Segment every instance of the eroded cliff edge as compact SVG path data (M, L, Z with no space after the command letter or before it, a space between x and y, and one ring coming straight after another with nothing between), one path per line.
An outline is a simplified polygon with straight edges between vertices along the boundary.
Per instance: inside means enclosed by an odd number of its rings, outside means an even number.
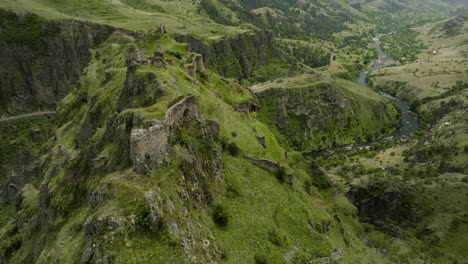
M1 21L0 26L0 56L1 60L0 67L0 114L7 115L17 112L29 112L40 109L54 110L57 102L68 94L79 79L83 70L88 64L91 53L91 49L104 40L116 29L108 26L68 20L60 21L49 21L32 14L17 14L6 11L0 10Z

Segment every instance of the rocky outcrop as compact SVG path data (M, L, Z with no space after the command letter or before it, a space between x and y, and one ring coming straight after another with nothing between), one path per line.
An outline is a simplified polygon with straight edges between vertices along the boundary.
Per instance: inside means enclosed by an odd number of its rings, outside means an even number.
M205 68L202 55L201 55L198 54L193 57L192 62L190 65L185 66L185 69L188 74L193 78L195 78L197 73L204 72L205 70Z
M34 46L29 42L21 42L16 39L0 41L0 56L1 60L0 69L0 112L11 114L19 111L30 112L34 109L54 109L57 101L67 95L80 77L82 71L87 65L91 55L90 49L110 35L116 29L106 26L76 21L54 21L44 23L43 35L39 35ZM10 14L10 27L0 28L3 34L10 34L20 38L22 32L16 32L17 25L22 26L23 21L29 19L22 15ZM35 34L40 34L40 31L34 31ZM35 16L29 14L25 16Z
M120 111L128 108L145 107L154 104L157 98L160 98L164 93L162 84L157 81L157 76L155 72L141 73L137 71L139 65L149 64L150 57L145 55L137 48L133 47L127 59L127 71L124 86L121 92L118 105ZM146 79L150 79L149 83Z
M276 162L269 160L265 159L249 158L248 157L248 161L258 167L266 170L272 173L276 174L280 173L282 169L281 165Z
M18 199L20 195L22 189L25 184L29 182L29 180L34 174L33 169L35 160L37 157L31 153L23 153L19 155L12 161L0 164L0 202L15 203Z
M129 54L127 58L127 67L133 70L137 65L148 64L149 60L149 56L145 55L142 51L135 46L132 46L129 52Z
M267 148L266 141L266 137L264 136L259 136L261 137L257 137L257 139L260 144L260 146L261 144L263 148Z
M216 70L221 74L228 77L247 78L251 76L253 70L267 63L271 57L279 54L275 48L273 34L269 31L257 31L244 33L218 41L212 44L207 43L202 40L190 35L175 35L177 41L189 44L189 50L202 55L205 65Z
M164 53L162 49L162 47L158 47L158 48L154 53L153 58L152 56L153 64L153 65L159 68L166 68L166 62L164 59Z
M21 120L0 122L0 147L1 151L0 156L0 203L7 202L15 205L21 195L21 190L30 180L34 175L34 163L41 154L40 150L43 143L50 139L54 125L54 119L44 119L40 122L32 122L27 119Z
M346 195L351 202L357 207L359 217L364 221L372 223L380 226L389 220L397 222L407 221L409 223L418 221L420 217L417 212L418 205L415 202L410 192L403 187L395 183L390 183L378 181L364 186L355 186L350 189Z
M250 100L250 101L237 104L235 107L235 110L239 112L249 113L252 112L256 112L260 110L260 105L259 107L258 103L253 100Z

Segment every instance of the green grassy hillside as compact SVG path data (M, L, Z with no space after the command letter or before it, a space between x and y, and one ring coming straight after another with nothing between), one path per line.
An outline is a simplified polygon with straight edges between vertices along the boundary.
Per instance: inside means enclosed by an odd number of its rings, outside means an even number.
M155 30L159 24L166 24L171 32L188 32L192 34L215 38L240 31L244 28L249 28L253 25L262 29L270 29L282 37L291 38L307 38L311 36L329 38L332 33L346 30L350 25L360 21L365 21L369 22L374 19L383 25L388 24L392 15L400 16L410 23L416 22L420 19L425 19L425 15L433 18L443 10L448 12L460 6L464 1L447 1L441 0L428 2L419 0L404 1L364 1L358 0L350 2L340 0L326 1L248 1L207 0L199 1L178 0L174 1L148 0L102 0L67 0L63 1L43 0L0 0L0 8L26 12L33 12L45 17L78 19L107 24L134 30ZM369 19L369 15L374 18Z
M211 261L231 263L247 262L300 263L326 257L345 255L344 263L353 263L358 260L362 263L385 262L384 256L366 245L361 239L363 228L356 219L353 206L335 191L324 174L295 151L285 156L286 149L278 143L274 133L252 113L236 112L231 103L252 100L253 96L247 89L208 70L198 73L194 79L179 65L169 65L165 68L158 68L150 64L133 65L127 58L133 58L137 48L150 55L156 46L162 45L167 59L175 60L176 51L185 59L193 56L185 47L166 36L153 35L141 42L130 37L116 33L97 48L77 87L58 106L60 124L53 138L47 143L38 164L38 180L24 187L17 221L11 222L2 229L2 259L11 263L48 263L53 262L74 263L79 259L90 262L109 261L121 263L193 262L204 263ZM194 116L174 125L170 131L168 153L161 164L154 170L138 169L142 161L133 158L134 135L158 125L178 117L169 115L184 105L184 98L196 98L195 110L188 107L183 116ZM162 90L149 105L138 98L149 98L150 88L135 94L131 90L156 85ZM271 159L274 172L254 166L249 160L255 158ZM209 132L207 119L216 121L219 132ZM123 103L131 102L132 106L120 112ZM128 83L135 78L142 81L138 86ZM147 159L153 159L151 148L141 150L148 151ZM111 72L112 79L105 81L105 72ZM258 140L259 136L265 137L265 147Z
M462 263L466 260L468 147L466 112L468 99L464 55L466 34L463 13L429 26L423 26L388 36L387 48L411 59L398 66L382 68L371 73L370 80L376 87L408 99L419 116L419 131L409 140L372 140L391 133L396 127L400 116L395 104L373 89L355 84L356 75L375 58L371 40L373 33L403 28L441 17L464 2L456 0L321 1L133 0L0 0L0 7L21 14L2 13L0 43L12 58L26 46L35 59L67 43L76 43L63 54L89 54L75 81L69 84L70 93L57 103L57 120L42 119L0 123L0 195L0 263L295 263ZM48 69L52 80L59 80L61 66L76 63L65 56L63 60L26 70L32 63L20 63L12 75ZM61 37L48 31L48 25L62 26ZM400 45L418 38L423 46ZM166 25L167 34L159 25ZM26 155L27 161L17 158Z
M468 60L467 56L468 44L466 41L468 34L467 30L468 25L465 19L457 33L448 35L444 28L449 23L454 20L460 20L460 18L466 16L466 9L461 11L462 13L452 18L436 24L429 24L423 27L419 27L412 29L419 34L412 38L417 38L424 48L416 49L407 44L413 40L396 35L386 36L393 40L387 44L390 52L396 50L402 55L399 56L413 57L413 63L406 60L402 62L409 62L402 65L380 69L371 73L371 79L376 86L412 100L422 100L426 98L437 96L449 91L458 81L468 81Z

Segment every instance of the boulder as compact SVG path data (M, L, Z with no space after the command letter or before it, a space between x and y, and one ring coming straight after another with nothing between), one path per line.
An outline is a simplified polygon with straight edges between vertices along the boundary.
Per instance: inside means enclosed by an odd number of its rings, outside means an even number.
M157 74L155 72L151 71L147 73L148 79L152 80L150 81L155 81L157 78Z
M157 57L156 56L153 60L153 65L158 68L166 68L166 61L164 59Z
M266 140L265 136L260 136L262 137L257 137L258 142L262 145L263 149L264 148L268 147L266 145Z
M164 53L162 47L163 46L158 46L158 48L154 53L153 59L154 58L159 58L164 59Z
M256 166L266 170L272 173L276 174L281 172L282 168L278 163L270 160L265 159L249 158L248 157L248 161Z
M253 100L249 100L249 101L237 104L235 107L235 110L239 112L249 113L250 112L256 112L260 110L260 106L254 101Z

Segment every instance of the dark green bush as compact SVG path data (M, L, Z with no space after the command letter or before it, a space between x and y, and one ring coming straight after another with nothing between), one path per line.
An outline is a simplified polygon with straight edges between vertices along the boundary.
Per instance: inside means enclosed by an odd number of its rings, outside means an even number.
M268 262L267 256L263 254L259 255L255 255L254 258L254 263L257 264L267 264Z
M278 180L282 183L286 182L287 180L286 168L282 166L281 166L279 170L275 175Z
M26 14L21 18L15 13L0 9L0 28L2 28L2 32L0 35L0 42L4 41L8 43L14 43L18 45L22 45L37 49L45 48L45 43L41 40L44 38L52 38L59 32L58 28L51 23L48 23L45 19L33 14Z
M9 225L5 227L3 227L5 237L0 237L1 238L0 245L0 255L4 258L9 259L13 254L16 251L21 247L22 241L21 237L22 239L21 233L19 233L16 225L12 224Z
M213 211L213 215L212 216L215 223L218 227L226 227L228 223L229 217L229 215L227 211L224 207L220 205L216 205Z
M227 151L230 155L235 157L239 156L240 152L240 150L236 143L232 142L228 143L226 143L224 147L223 145L223 149Z
M313 185L311 180L310 179L306 179L304 183L304 188L307 194L308 192L309 196L311 193L311 189L312 185Z
M149 227L150 223L150 209L148 205L143 201L138 201L133 210L133 215L135 215L135 221L136 225L144 229Z
M280 247L285 245L286 243L286 236L282 236L277 229L275 229L268 232L268 238L271 243L275 245Z

